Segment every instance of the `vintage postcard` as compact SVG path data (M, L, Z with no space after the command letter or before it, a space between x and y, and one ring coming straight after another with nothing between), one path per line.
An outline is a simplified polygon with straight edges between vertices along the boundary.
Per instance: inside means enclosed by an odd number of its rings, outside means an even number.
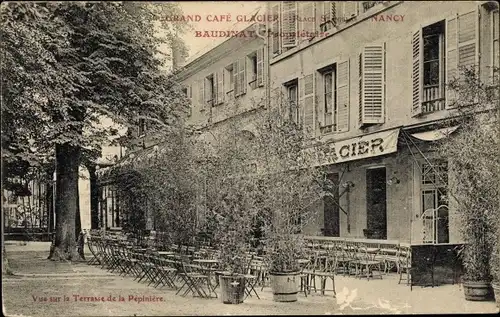
M2 229L2 303L5 316L350 315L365 314L408 314L499 313L500 298L499 7L497 1L256 1L80 2L6 1L1 3Z

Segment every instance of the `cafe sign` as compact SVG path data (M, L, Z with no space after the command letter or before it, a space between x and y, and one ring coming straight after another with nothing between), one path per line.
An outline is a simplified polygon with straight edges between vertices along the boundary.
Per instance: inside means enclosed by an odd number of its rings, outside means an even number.
M311 155L315 166L319 166L345 162L379 156L397 152L397 142L399 134L399 129L394 129L392 130L384 131L365 135L358 137L340 141L326 143L316 147L307 149L307 156Z

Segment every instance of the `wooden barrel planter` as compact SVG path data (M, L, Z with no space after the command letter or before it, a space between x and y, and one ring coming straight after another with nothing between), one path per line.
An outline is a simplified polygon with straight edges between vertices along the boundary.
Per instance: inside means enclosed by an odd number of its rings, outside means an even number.
M492 287L494 292L495 299L497 307L500 308L500 283L492 283Z
M273 300L279 302L293 302L297 301L297 295L299 287L300 279L299 272L270 272L269 275L270 275L271 285L273 292Z
M219 279L221 290L221 299L223 303L228 304L238 304L243 303L245 295L245 277L241 276L225 275L220 275Z
M469 301L489 301L493 300L493 290L490 282L486 281L463 281L463 285L464 289L465 299Z

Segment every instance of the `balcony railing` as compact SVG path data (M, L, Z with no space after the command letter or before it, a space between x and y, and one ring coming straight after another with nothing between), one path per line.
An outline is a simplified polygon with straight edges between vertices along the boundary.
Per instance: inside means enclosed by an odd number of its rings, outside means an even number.
M424 86L423 90L422 113L428 113L446 109L445 108L445 102L444 93L442 87L438 84L439 85L434 85Z

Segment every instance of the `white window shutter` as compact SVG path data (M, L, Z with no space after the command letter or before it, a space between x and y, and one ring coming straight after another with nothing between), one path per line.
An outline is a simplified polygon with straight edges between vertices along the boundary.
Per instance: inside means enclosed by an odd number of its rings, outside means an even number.
M297 112L294 107L298 107L299 118L297 118L297 121L299 125L303 123L304 121L304 113L303 108L304 110L305 94L305 77L300 77L298 80L298 101L296 105L290 104L290 111L291 119L294 117Z
M224 101L225 92L224 89L224 68L217 73L217 104L222 104Z
M239 77L240 83L240 95L246 93L247 84L246 75L246 57L244 57L239 60L239 69L240 73Z
M301 19L300 26L301 24L300 31L308 32L311 33L315 31L315 9L314 7L315 3L313 2L308 1L304 2L300 2L299 4L300 8L300 15L299 15ZM308 38L304 36L301 40L305 40Z
M257 86L264 86L264 48L259 48L257 51L257 82Z
M272 22L271 25L272 39L271 43L272 51L270 51L274 54L279 54L281 50L281 37L279 36L280 30L280 23L281 19L280 10L280 4L278 3L271 7Z
M349 98L350 100L349 91L349 60L338 63L337 68L337 132L345 132L349 131L349 113L350 109Z
M457 13L447 19L446 24L446 35L445 39L446 51L446 74L445 72L446 80L446 107L453 107L456 100L456 92L449 87L450 83L457 79L458 73L458 36L457 17Z
M315 131L315 77L313 73L304 76L302 81L303 87L303 98L301 108L301 112L303 112L303 119L302 121L304 128L305 135L309 137L314 137Z
M361 57L360 68L361 66L360 105L360 124L376 124L384 122L385 98L384 90L385 86L385 44L379 45L372 45L364 47Z
M343 15L346 20L356 17L358 14L358 2L352 1L347 1L343 2Z
M234 96L239 96L240 87L239 74L240 74L238 66L239 65L238 61L233 63L233 80L234 92Z
M465 68L472 69L478 64L478 22L479 16L477 10L458 15L458 62L459 78L463 78L463 71Z
M417 32L413 33L412 40L412 100L412 116L420 115L422 112L422 80L423 66L422 60L423 48L422 31L420 28Z
M297 31L298 27L297 10L297 2L293 1L282 1L282 25L281 29L282 41L282 47L287 48L295 47L297 44Z

